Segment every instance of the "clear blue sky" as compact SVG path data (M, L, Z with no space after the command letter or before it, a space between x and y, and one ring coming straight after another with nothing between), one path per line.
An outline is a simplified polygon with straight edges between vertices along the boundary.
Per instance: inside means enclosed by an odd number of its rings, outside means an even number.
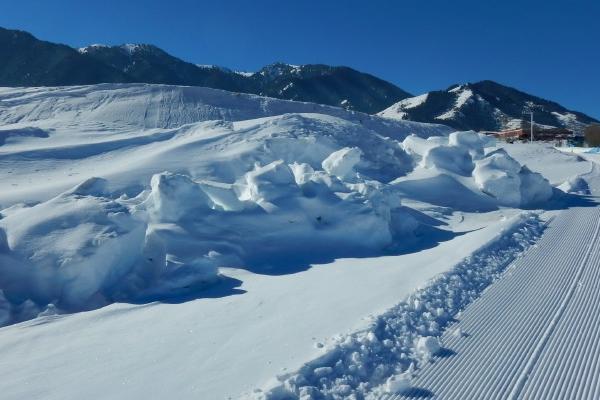
M3 2L0 12L0 26L29 31L39 38L78 47L90 44L152 43L187 61L202 64L217 64L236 69L252 71L277 60L294 64L319 63L350 66L386 79L415 94L448 86L457 83L491 79L558 102L600 119L600 0L497 0L391 0L387 1L321 0L241 0L237 1L147 0L19 0Z

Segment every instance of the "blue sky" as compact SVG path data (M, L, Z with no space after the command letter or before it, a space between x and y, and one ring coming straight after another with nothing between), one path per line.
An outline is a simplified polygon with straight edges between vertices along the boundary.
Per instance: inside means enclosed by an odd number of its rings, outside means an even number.
M296 1L274 0L207 1L175 0L164 1L118 0L89 1L75 0L22 0L3 2L0 14L0 26L29 31L39 38L78 47L89 44L152 43L187 61L202 64L216 64L242 70L255 70L276 60L295 64L316 63L347 65L383 78L414 94L447 87L451 84L491 79L558 102L568 107L600 118L600 1L596 0L521 0L488 1L484 0L379 0L364 1L344 0Z

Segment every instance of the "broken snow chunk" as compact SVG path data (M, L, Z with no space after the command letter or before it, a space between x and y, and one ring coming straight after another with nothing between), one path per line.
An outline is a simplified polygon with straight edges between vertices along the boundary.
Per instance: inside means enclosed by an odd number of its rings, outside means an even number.
M349 178L354 172L354 168L360 161L363 153L359 148L355 147L350 148L346 147L332 153L322 162L322 166L325 171L330 174L338 177L341 179Z
M454 132L449 135L448 140L450 145L453 146L463 147L467 149L474 160L480 158L484 155L484 147L486 144L486 142L480 135L473 131L464 131L462 132Z
M420 337L417 341L416 348L417 353L426 359L436 354L440 351L441 347L438 337L429 336L424 337Z
M407 392L411 387L411 375L409 372L405 372L405 373L394 375L388 378L385 384L385 392L389 394L401 394Z
M334 370L330 367L317 367L319 368L315 368L313 372L316 377L324 377L331 374L333 371Z
M422 161L422 165L427 168L435 168L444 170L464 176L470 176L474 166L471 155L467 149L463 147L449 146L439 146L429 149L425 154Z
M245 203L238 198L233 185L224 183L203 180L199 182L201 188L211 200L215 207L215 209L226 211L241 211L246 207Z
M212 202L198 183L194 182L189 176L164 172L159 174L155 174L151 180L151 193L147 201L147 208L152 218L159 222L175 222L191 212L196 211L207 210L211 208Z
M252 171L246 173L239 185L237 187L238 193L240 200L252 201L256 203L265 202L270 202L288 196L292 193L297 191L298 189L294 175L290 167L281 160L278 160L264 166L256 165Z
M402 147L404 150L418 161L432 148L448 144L448 138L444 137L431 137L426 139L418 136L414 134L410 134L412 135L407 136L402 143Z

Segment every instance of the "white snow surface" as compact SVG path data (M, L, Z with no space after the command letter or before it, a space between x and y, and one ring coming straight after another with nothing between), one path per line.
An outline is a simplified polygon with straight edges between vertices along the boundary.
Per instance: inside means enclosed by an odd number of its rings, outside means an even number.
M104 85L52 88L0 88L0 258L0 325L18 324L0 329L1 373L0 391L6 399L29 398L43 390L49 399L77 398L101 391L111 398L153 397L210 398L237 397L258 387L272 389L258 394L310 396L313 390L341 397L373 391L402 391L410 361L382 368L362 362L341 363L353 379L339 381L341 371L330 356L308 361L341 346L343 356L353 357L359 342L378 343L408 357L417 337L439 336L441 328L430 324L431 312L442 320L473 299L472 293L446 311L442 305L418 315L428 323L393 342L386 342L377 330L341 336L351 344L347 348L333 336L366 327L368 314L385 312L438 274L469 262L461 260L478 250L487 261L486 244L499 242L521 248L537 236L536 217L521 217L516 207L534 207L550 199L554 191L548 182L482 136L472 132L452 132L445 126L389 120L337 108L199 88L154 85ZM524 241L505 242L498 230L529 229ZM484 271L476 278L489 283L496 270ZM308 389L293 377L322 382ZM82 385L69 385L74 370ZM39 377L34 385L26 384L32 375Z

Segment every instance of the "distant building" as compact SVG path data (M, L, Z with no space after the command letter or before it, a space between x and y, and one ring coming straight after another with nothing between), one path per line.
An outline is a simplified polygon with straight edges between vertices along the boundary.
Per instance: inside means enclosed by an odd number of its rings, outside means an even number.
M582 137L578 136L571 130L564 128L560 128L542 125L538 125L534 124L533 131L533 141L554 142L558 145L574 145L574 143L582 143ZM527 121L522 121L520 128L500 131L486 131L482 133L496 137L497 139L509 142L522 141L529 141L531 137L530 123Z

